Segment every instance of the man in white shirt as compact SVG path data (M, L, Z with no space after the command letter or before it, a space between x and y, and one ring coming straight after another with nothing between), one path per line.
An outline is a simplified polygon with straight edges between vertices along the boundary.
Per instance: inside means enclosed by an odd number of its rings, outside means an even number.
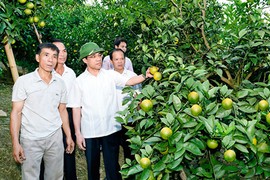
M127 50L127 42L124 38L120 37L119 37L115 39L114 44L114 48L117 49L121 49L125 54ZM113 70L114 68L110 58L109 56L110 55L106 56L103 60L102 68L109 70ZM129 70L133 72L134 70L133 71L133 66L131 60L127 57L125 57L125 69Z
M69 97L69 93L72 86L76 79L76 75L74 71L65 64L65 63L67 59L67 50L63 42L59 39L53 39L52 42L54 44L58 47L59 51L59 54L57 64L55 68L56 75L57 75L62 79L64 80L67 90L67 97ZM64 179L67 180L75 180L77 179L76 170L75 153L75 149L71 154L65 152L64 155ZM68 111L70 130L71 128L71 135L74 142L76 142L76 139L74 127L72 115L72 107L71 109L68 102L66 106ZM63 135L63 139L64 147L66 147L67 146L66 141L66 137L64 133Z
M131 78L124 77L115 71L102 69L102 55L103 49L93 42L90 42L83 45L80 50L80 57L87 66L86 70L82 74L77 77L74 85L70 93L70 99L69 104L73 109L73 117L76 137L78 148L85 151L89 180L93 180L100 179L99 169L100 167L100 146L102 149L107 180L116 180L121 179L120 168L118 161L119 153L119 133L117 133L121 128L121 124L114 119L119 108L118 107L116 86L134 85L143 82L148 77L153 77L147 69L146 77L143 75L135 76Z
M119 73L124 77L126 77L130 78L136 76L137 76L137 74L129 70L125 69L125 57L124 52L120 49L114 49L110 54L110 58L113 65L115 71ZM124 154L124 159L128 158L132 160L134 159L134 156L132 156L130 147L129 146L130 143L127 141L129 138L126 134L127 130L122 124L122 128L120 132L120 136L121 140L120 141L120 145L122 146ZM124 98L125 99L130 97L127 94L123 93L122 92L123 87L119 86L116 87L117 91L117 95L119 108L119 111L122 111L127 108L128 104L123 105ZM133 86L133 89L139 91L141 85L140 84L136 84L138 85ZM130 119L127 125L132 126L132 119Z
M45 172L44 173L45 179L63 180L63 155L64 151L61 127L62 127L66 135L66 142L67 144L66 153L72 153L74 149L74 143L72 140L68 120L68 114L66 109L67 97L66 88L63 80L56 76L55 73L52 73L57 61L59 50L54 44L48 43L43 43L38 46L36 54L36 60L39 64L39 67L33 72L20 77L18 79L14 85L12 95L12 109L10 117L10 131L12 139L13 152L13 156L16 162L22 164L22 180L34 179L38 179L40 175L40 166L42 158L44 159Z

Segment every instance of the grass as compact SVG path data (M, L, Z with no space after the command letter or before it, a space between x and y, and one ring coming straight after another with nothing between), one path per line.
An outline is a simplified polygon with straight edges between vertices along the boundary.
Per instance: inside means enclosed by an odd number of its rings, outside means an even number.
M9 117L11 110L12 105L11 103L12 85L10 84L5 84L1 83L0 86L0 98L1 96L0 105L0 110L6 111L5 112L9 115L6 117L0 117L0 173L0 180L12 179L13 180L20 180L21 178L20 165L16 164L12 156L12 147L10 135L9 130ZM76 149L76 161L77 175L79 180L86 180L87 178L87 169L85 159L84 152L78 149ZM105 176L103 162L102 157L101 160L101 167L100 171L101 175L101 179L104 179ZM121 147L120 149L120 157L119 161L121 165L123 161L123 155Z

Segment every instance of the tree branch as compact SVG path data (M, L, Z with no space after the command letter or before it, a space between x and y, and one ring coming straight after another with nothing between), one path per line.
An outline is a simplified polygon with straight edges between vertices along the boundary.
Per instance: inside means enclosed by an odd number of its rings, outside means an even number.
M180 17L182 18L182 1L180 1L180 7L172 0L171 1L175 7L179 9L180 13Z
M205 32L204 29L204 24L202 24L201 27L201 34L203 38L205 46L206 46L208 50L211 48L206 38ZM205 19L205 14L206 4L206 0L203 0L203 5L204 7L201 6L199 2L198 1L198 6L199 6L202 12L202 16L204 21Z
M246 76L245 80L247 80L251 77L253 73L259 69L261 67L256 67L251 71L253 72L251 72Z

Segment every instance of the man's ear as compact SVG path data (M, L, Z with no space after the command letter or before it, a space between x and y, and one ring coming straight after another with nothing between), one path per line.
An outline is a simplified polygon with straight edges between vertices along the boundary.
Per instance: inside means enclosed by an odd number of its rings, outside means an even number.
M88 59L84 58L82 59L85 64L87 64L87 60Z
M39 61L40 55L38 54L36 54L35 58L38 63Z

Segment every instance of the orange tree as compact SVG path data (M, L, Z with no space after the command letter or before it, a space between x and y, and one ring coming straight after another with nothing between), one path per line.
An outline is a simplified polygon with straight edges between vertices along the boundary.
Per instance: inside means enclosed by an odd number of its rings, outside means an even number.
M139 64L158 66L163 78L159 81L151 80L146 81L141 93L133 97L134 92L128 88L124 91L131 93L131 103L125 111L119 112L122 116L116 118L125 124L130 117L134 120L134 126L128 126L132 152L137 160L131 161L127 159L121 171L123 177L134 176L138 179L170 179L210 179L233 178L258 178L262 179L269 178L270 174L269 140L268 125L266 119L269 109L260 110L258 103L262 100L270 101L270 92L267 79L268 61L269 35L267 15L262 13L261 7L266 5L266 1L249 1L245 2L235 1L231 4L221 5L212 1L191 1L187 0L181 1L151 1L151 3L143 1L130 1L125 6L125 11L132 12L136 19L135 23L139 24L138 37L135 49ZM193 91L197 92L199 96L198 105L202 108L202 112L197 116L192 115L191 108L193 104L188 101L188 94ZM142 99L150 99L153 103L153 108L146 113L138 107ZM172 129L172 135L166 140L161 137L160 130L165 126ZM149 158L151 162L150 167L144 169L139 166L140 158ZM232 108L222 108L222 101L229 97L233 103ZM209 139L214 139L218 144L217 148L211 149L206 146ZM237 154L235 160L233 151Z

